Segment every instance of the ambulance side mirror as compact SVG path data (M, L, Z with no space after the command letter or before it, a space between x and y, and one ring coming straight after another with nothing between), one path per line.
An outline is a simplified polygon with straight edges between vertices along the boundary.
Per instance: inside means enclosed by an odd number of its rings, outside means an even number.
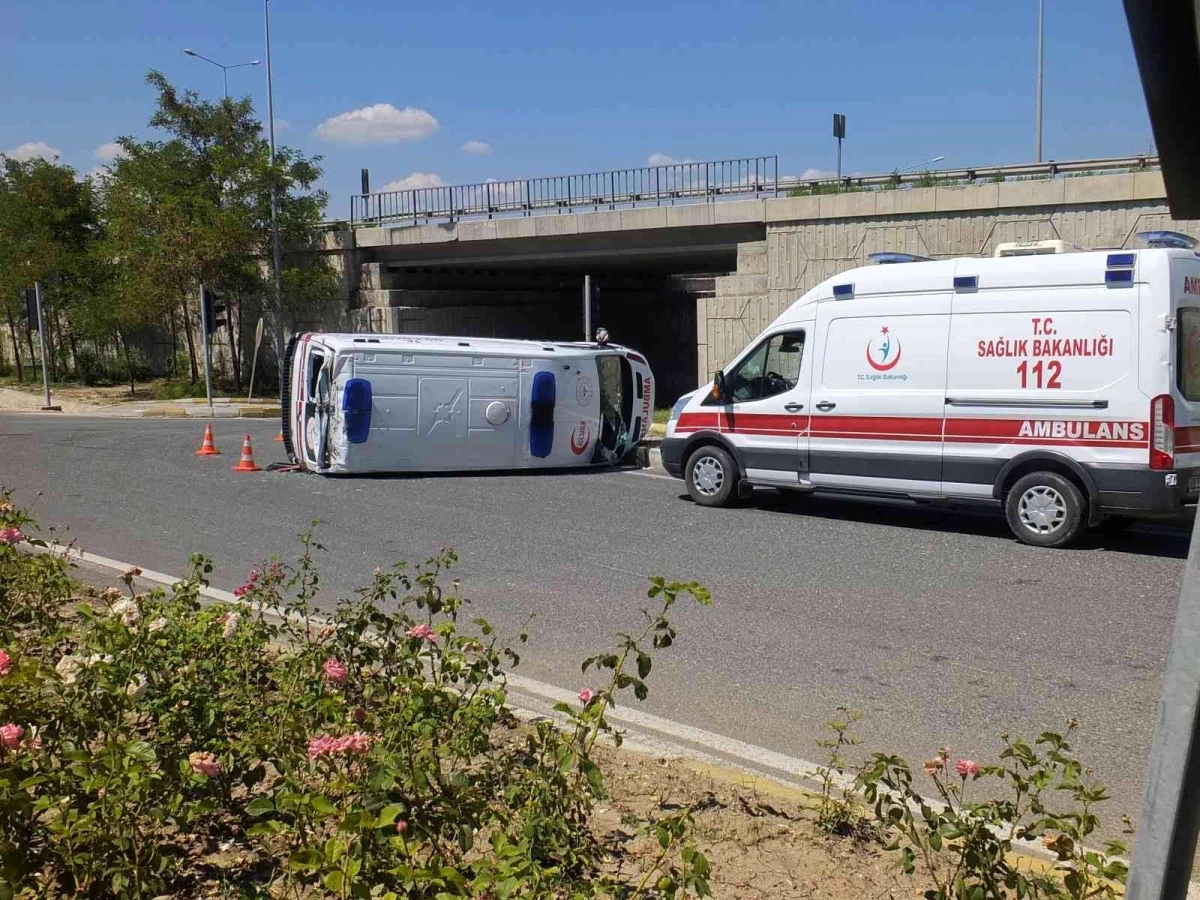
M722 370L718 370L714 375L711 393L711 399L720 402L724 402L727 397L726 383L724 374Z

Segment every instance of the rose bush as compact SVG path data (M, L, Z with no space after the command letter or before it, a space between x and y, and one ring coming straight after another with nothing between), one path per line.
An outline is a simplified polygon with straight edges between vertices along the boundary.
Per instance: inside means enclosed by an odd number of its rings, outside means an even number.
M60 552L29 553L17 547L38 527L0 493L0 534L22 533L0 548L0 896L126 898L210 896L369 898L675 896L707 894L708 863L692 842L690 810L641 824L659 851L637 870L622 870L588 825L606 782L591 753L602 734L619 741L605 714L625 691L644 699L653 651L668 648L675 636L666 614L683 595L710 602L702 587L653 579L649 593L657 604L638 633L621 636L616 650L587 661L607 676L579 706L562 706L560 723L517 724L505 707L505 675L520 659L483 618L469 618L459 583L447 575L457 557L445 550L420 567L377 569L368 585L324 615L318 612L320 584L310 535L296 564L265 563L238 590L244 606L202 605L199 595L212 566L194 557L191 577L167 590L134 591L135 570L121 575L126 590L109 589L81 602L72 591L68 562Z

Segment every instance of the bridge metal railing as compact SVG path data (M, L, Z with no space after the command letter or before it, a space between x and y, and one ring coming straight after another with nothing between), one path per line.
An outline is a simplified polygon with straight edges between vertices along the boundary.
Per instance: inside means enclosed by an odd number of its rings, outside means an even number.
M793 194L896 189L927 185L945 186L991 180L1034 179L1159 169L1159 157L1148 155L975 167L900 173L814 178L779 176L777 155L706 162L685 162L591 173L377 192L351 195L350 224L410 223L562 213L679 204Z
M780 190L777 156L754 157L706 162L684 162L640 168L617 169L602 172L355 194L351 198L350 222L354 224L414 221L455 221L460 219L561 213L713 201L733 197L776 196Z

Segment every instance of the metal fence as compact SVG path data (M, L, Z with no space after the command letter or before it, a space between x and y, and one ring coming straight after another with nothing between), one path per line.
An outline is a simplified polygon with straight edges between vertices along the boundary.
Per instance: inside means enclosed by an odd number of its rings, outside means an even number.
M710 202L727 197L776 196L780 188L776 155L708 162L685 162L653 167L611 170L603 172L388 191L351 195L350 221L355 224L406 221L454 221L459 219L563 213L694 202Z
M1159 169L1158 155L1139 155L1137 156L974 167L865 175L844 175L840 181L835 177L811 178L781 176L779 183L779 191L808 190L816 192L832 192L840 188L844 190L877 189L918 186L928 183L934 186L974 183L991 180L996 181L1049 178Z
M1036 179L1159 169L1159 158L1155 155L1136 156L866 175L814 178L779 176L776 155L710 162L687 162L644 168L622 169L593 173L378 192L351 195L350 223L356 224L452 221L460 219L535 215L701 202L796 193L832 193L837 191L882 190L928 185L943 186L1005 180Z

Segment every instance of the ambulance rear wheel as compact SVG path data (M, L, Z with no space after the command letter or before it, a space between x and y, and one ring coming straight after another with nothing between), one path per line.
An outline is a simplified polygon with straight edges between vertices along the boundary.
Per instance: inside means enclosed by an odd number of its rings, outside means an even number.
M1005 501L1006 518L1011 529L1018 539L1027 544L1045 547L1063 547L1073 542L1083 530L1086 523L1086 503L1082 491L1070 480L1054 472L1034 472L1019 478L1009 489Z
M737 467L729 453L722 448L714 445L705 445L694 451L688 460L685 471L685 482L689 495L697 504L713 507L729 505L736 498L739 476Z

